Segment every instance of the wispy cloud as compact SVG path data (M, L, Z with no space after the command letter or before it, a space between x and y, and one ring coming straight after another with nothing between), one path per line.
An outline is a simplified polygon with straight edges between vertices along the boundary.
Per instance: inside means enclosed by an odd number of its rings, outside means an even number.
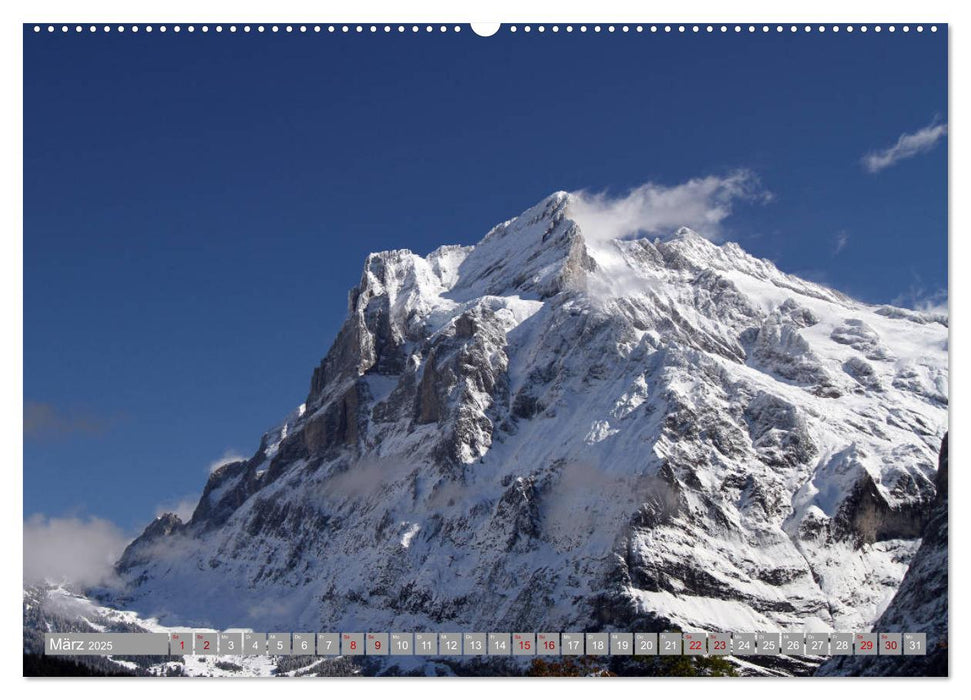
M891 301L893 305L912 309L924 312L948 315L948 293L946 289L940 288L928 288L919 278L907 289Z
M207 473L211 475L220 468L231 463L246 460L247 458L236 451L228 448L220 457L210 462L207 468Z
M740 201L768 201L772 196L762 186L755 174L747 170L737 170L725 176L710 176L692 179L674 186L667 186L649 182L618 196L585 191L573 192L570 207L571 216L579 225L588 241L594 242L635 237L641 235L660 235L672 232L683 225L710 239L717 240L722 236L722 222L732 213L734 205Z
M24 405L23 432L25 438L38 440L59 438L75 435L84 435L95 436L103 434L113 426L117 419L104 417L83 409L66 410L45 402L33 401L26 401Z
M155 516L158 517L167 513L172 513L179 517L183 522L188 522L192 515L199 500L199 495L189 495L181 498L163 502L158 505L155 510Z
M35 514L24 522L24 583L36 583L47 581L74 584L83 587L109 583L114 577L114 564L120 556L129 540L117 526L106 520L93 517L85 519L75 517L49 518L41 514Z
M833 256L839 255L846 246L849 240L848 232L840 230L836 235L834 239Z
M864 169L871 173L877 173L905 159L930 151L947 134L947 125L935 121L927 126L913 133L903 133L892 146L879 150L873 151L863 156L861 161Z

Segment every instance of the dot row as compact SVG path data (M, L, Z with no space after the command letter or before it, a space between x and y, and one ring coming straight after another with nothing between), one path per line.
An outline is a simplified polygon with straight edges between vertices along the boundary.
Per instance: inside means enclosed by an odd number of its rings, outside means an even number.
M45 30L50 33L58 31L65 33L72 31L79 33L86 31L93 33L98 31L123 33L127 31L134 33L141 31L148 33L155 31L163 33L170 31L176 33L184 31L191 33L198 31L208 33L211 29L217 33L255 32L318 33L325 31L331 33L369 32L374 33L381 31L388 33L395 31L402 33L409 31L416 33L420 31L433 32L437 30L442 33L452 31L457 33L463 30L457 25L450 27L443 25L437 27L430 25L421 26L415 25L398 25L394 28L390 25L377 26L353 25L258 25L254 26L218 25L211 27L207 25L175 25L171 26L135 25L90 25L86 27L81 25L48 25L44 27L35 24L32 31L39 33Z
M625 33L633 31L640 33L646 31L653 33L661 32L670 33L676 31L680 33L710 33L719 32L726 33L730 31L754 33L758 32L767 33L774 31L780 33L787 31L791 33L802 32L806 33L813 32L824 33L828 31L835 33L842 31L851 33L857 30L864 33L871 30L878 33L885 29L892 33L897 31L898 27L894 25L883 26L879 25L860 25L856 28L852 25L820 25L816 26L806 25L681 25L620 25L594 26L581 25L575 28L571 25L567 25L562 29L572 33L575 29L581 33L591 31L598 33L604 30L610 33L620 31ZM906 33L911 31L924 32L926 28L922 25L904 25L899 27L900 31ZM507 30L513 34L521 29L515 25L510 25ZM534 28L527 25L521 28L522 32L530 33ZM546 27L540 25L534 29L541 33L546 31ZM555 25L549 28L553 32L559 32L561 28ZM929 26L930 32L938 32L938 26Z
M912 31L925 32L925 26L867 25L828 25L792 25L619 25L581 25L523 26L511 25L506 28L510 33L535 31L539 33L552 32L612 32L691 33L726 33L787 32L792 33L859 32L864 33L871 31L879 33L885 30L892 33L898 30L905 33ZM325 31L329 33L375 33L408 32L417 33L421 31L446 33L450 31L457 33L462 31L461 26L405 25L269 25L215 26L211 28L217 33L255 32L318 33ZM66 32L105 32L132 33L157 31L163 33L170 31L177 33L183 31L209 33L211 26L179 25L168 26L136 25L71 26L65 25L34 25L33 32L39 33L45 30L50 33L58 31ZM932 25L928 31L937 32L939 27Z

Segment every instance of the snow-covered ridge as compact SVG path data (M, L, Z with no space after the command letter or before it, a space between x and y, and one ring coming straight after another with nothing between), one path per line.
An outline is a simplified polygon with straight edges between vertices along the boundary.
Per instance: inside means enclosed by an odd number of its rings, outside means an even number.
M686 229L665 238L605 241L582 230L570 216L570 195L558 193L491 230L475 247L445 246L424 257L405 250L372 254L349 298L347 321L313 377L304 406L266 434L253 458L225 466L211 476L192 520L154 525L128 549L119 570L126 583L103 599L178 623L303 629L644 628L673 624L710 630L863 628L879 616L908 568L933 496L936 453L947 424L947 320L862 304L834 290L788 275L730 242L719 246Z
M217 632L215 628L192 628L162 625L156 618L143 618L134 611L122 610L97 604L89 598L61 585L46 583L25 588L23 600L25 622L24 653L43 654L44 633L49 631L66 632L143 632L160 633ZM175 675L197 677L266 677L312 673L320 659L299 659L285 670L280 667L282 657L229 655L205 656L142 657L137 662L108 655L98 661L100 670L111 672L123 671L145 676L162 676ZM360 671L341 658L331 664L330 672L322 675L351 675ZM247 629L234 629L225 631L254 631ZM83 660L92 663L91 658Z

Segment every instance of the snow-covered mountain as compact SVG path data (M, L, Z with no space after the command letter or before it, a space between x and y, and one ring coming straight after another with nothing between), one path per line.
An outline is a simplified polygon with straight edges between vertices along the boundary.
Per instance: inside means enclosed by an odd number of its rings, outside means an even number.
M172 624L295 630L516 630L657 629L661 624L709 630L866 629L881 615L902 580L932 509L937 452L947 426L947 318L863 302L787 274L729 242L718 246L686 228L663 239L609 240L583 229L571 212L572 195L557 193L491 231L475 247L445 246L423 257L403 249L369 255L336 341L313 374L306 402L264 436L253 458L225 465L212 474L189 522L163 515L128 547L117 568L125 584L99 594L102 600Z

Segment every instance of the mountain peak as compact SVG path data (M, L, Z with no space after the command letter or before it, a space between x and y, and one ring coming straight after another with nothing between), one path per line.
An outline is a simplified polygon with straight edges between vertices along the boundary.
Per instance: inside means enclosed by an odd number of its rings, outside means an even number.
M213 473L189 523L161 522L128 550L119 568L134 606L208 618L212 625L421 628L449 622L505 628L577 628L676 625L712 629L864 629L900 581L934 493L936 450L947 419L947 328L878 310L776 269L732 244L717 245L684 227L664 239L608 239L580 226L569 211L573 196L561 191L493 229L476 246L446 246L423 257L405 249L368 256L343 326L312 379L306 404L265 435L255 455ZM271 613L251 603L269 596L282 604ZM495 593L492 580L520 582Z

